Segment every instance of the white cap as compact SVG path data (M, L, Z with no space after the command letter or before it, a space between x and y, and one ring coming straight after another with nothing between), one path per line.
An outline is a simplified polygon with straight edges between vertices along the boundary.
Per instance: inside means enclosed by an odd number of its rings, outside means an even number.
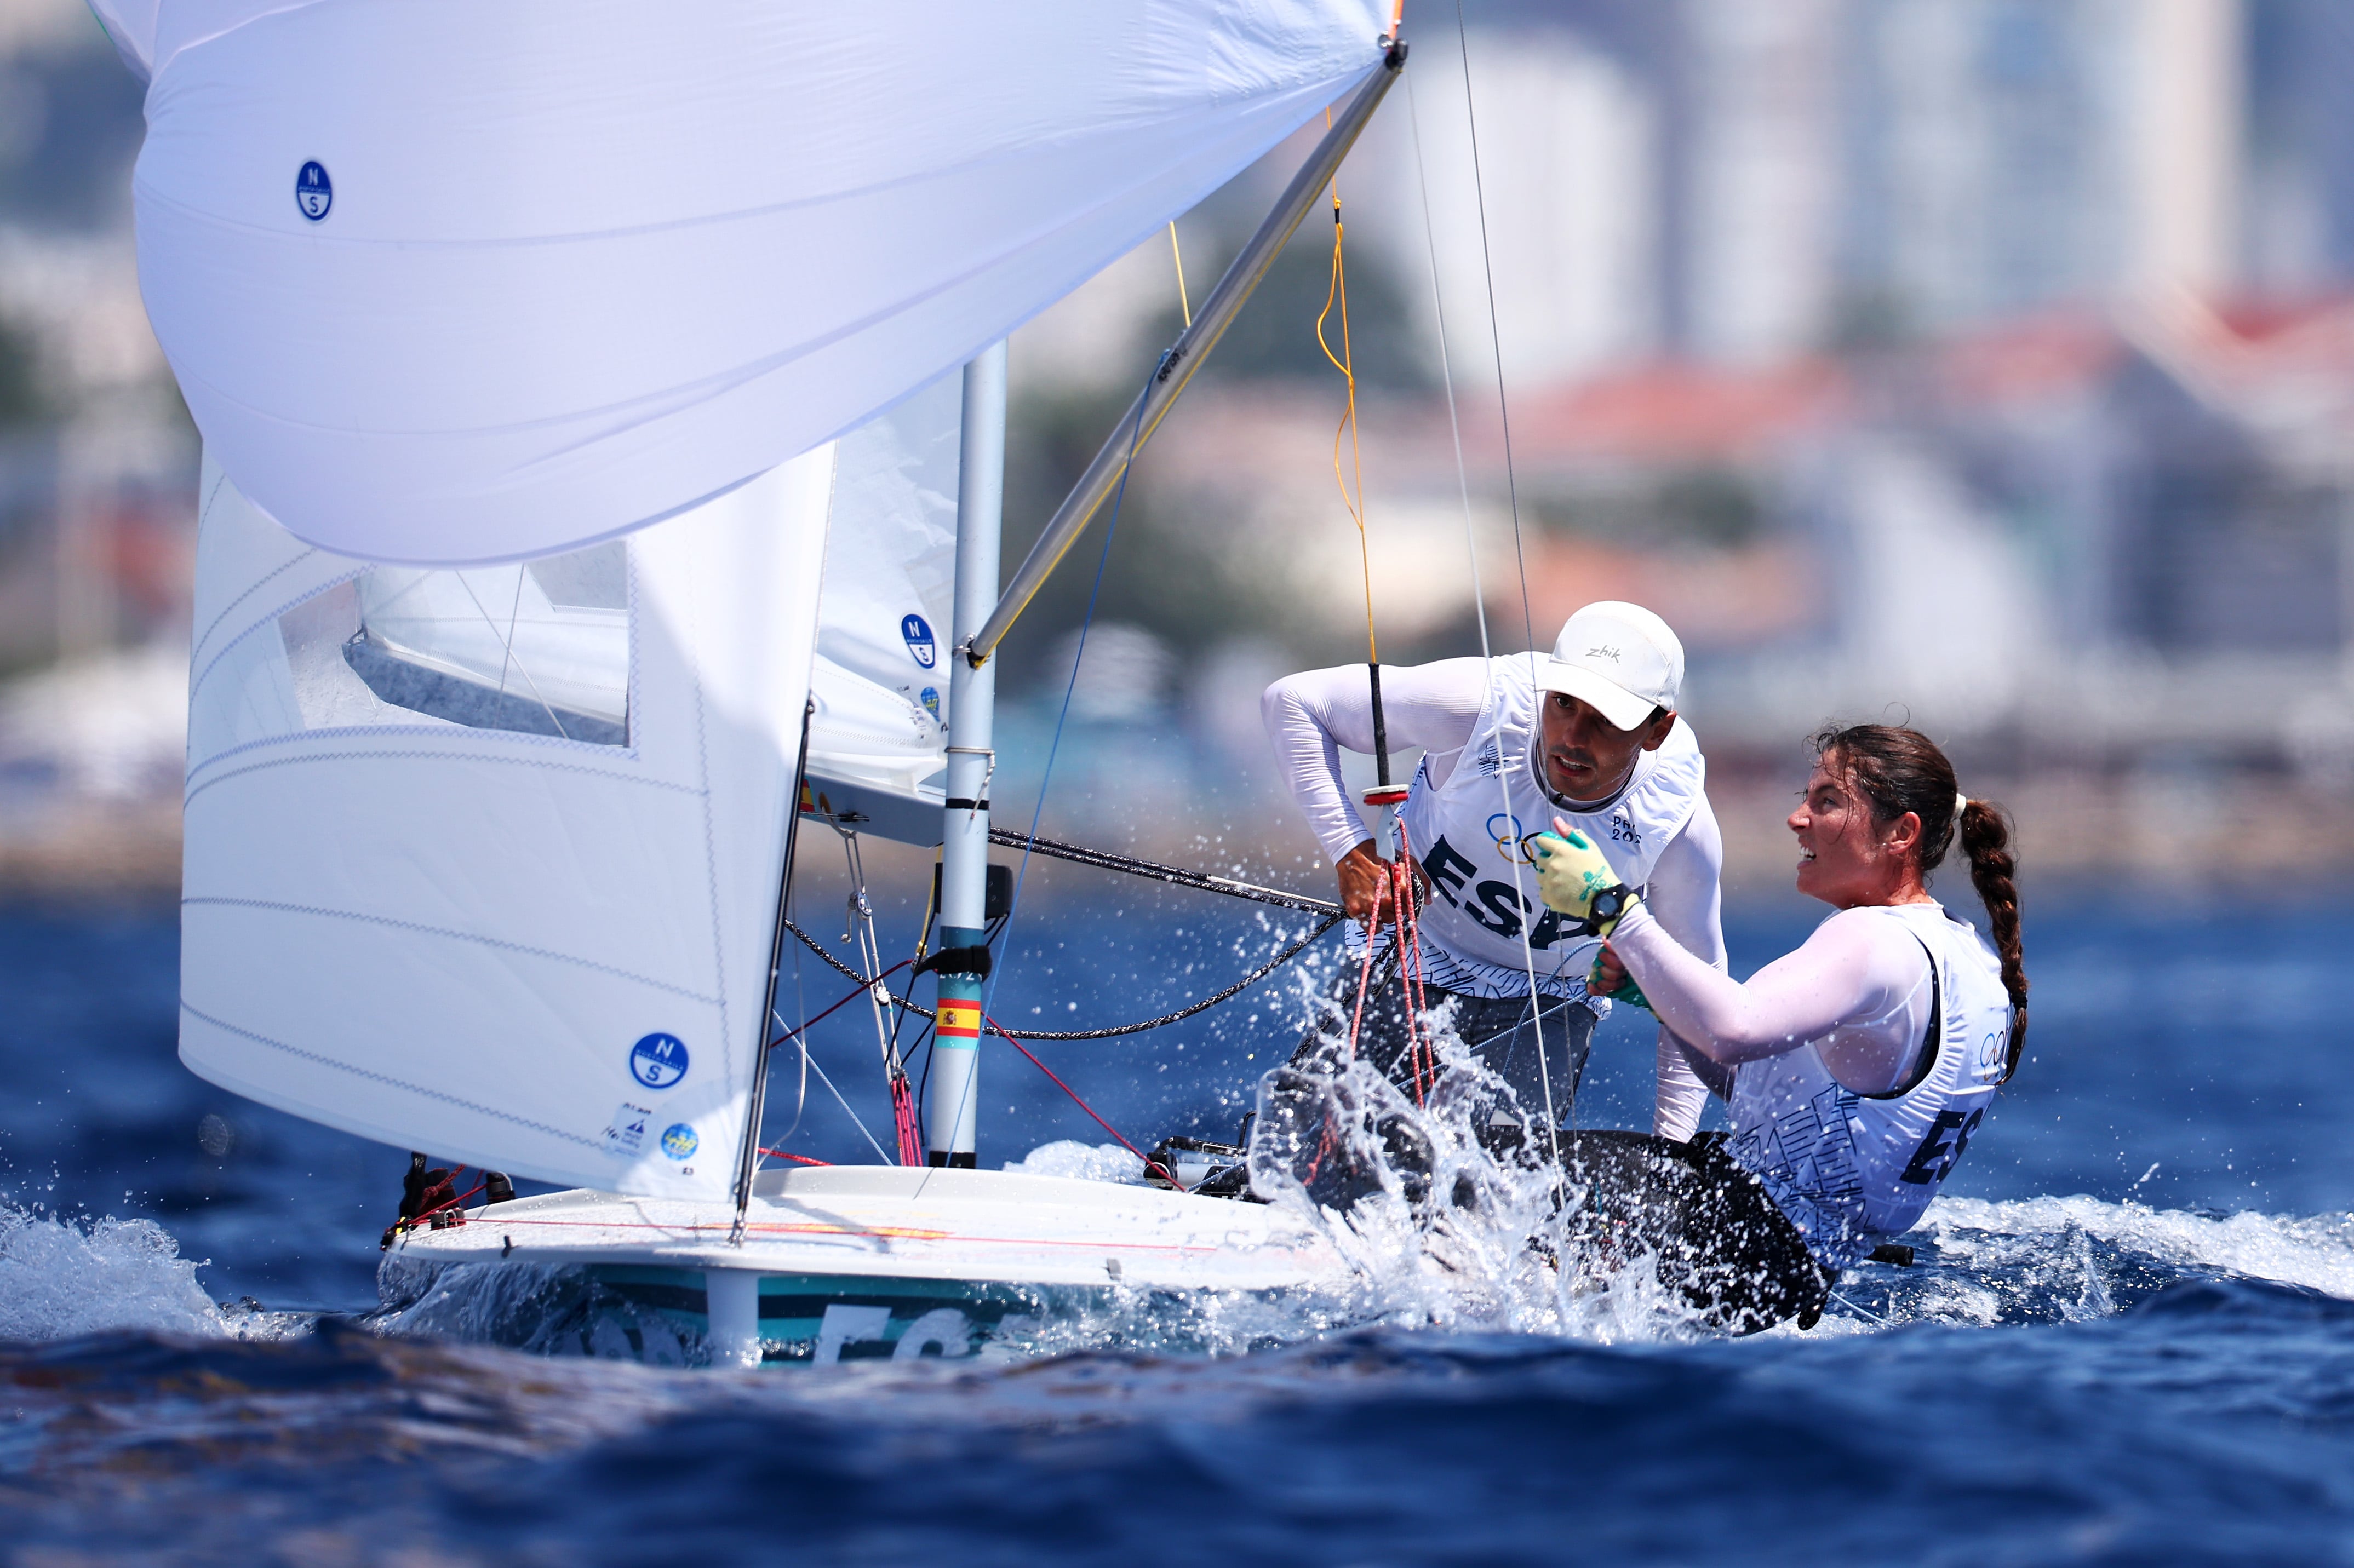
M1629 731L1642 725L1657 708L1675 709L1685 662L1681 642L1664 620L1649 609L1623 601L1599 601L1582 608L1568 619L1539 678L1543 688L1577 697L1594 707L1613 727Z

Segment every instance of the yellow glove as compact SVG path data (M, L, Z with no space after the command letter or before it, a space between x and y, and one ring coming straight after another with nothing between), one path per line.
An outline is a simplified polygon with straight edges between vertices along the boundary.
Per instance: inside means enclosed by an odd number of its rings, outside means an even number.
M1571 829L1564 832L1548 832L1538 835L1531 846L1537 863L1537 877L1542 899L1552 909L1592 921L1606 936L1632 897L1594 842L1581 831Z

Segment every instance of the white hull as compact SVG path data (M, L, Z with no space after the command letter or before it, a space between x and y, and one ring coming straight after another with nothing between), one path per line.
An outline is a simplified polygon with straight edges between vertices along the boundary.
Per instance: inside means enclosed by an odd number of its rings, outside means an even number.
M469 1211L466 1224L415 1232L396 1245L409 1263L507 1262L583 1266L606 1287L703 1337L716 1361L832 1361L888 1355L970 1354L1008 1319L1036 1312L1055 1298L1121 1287L1182 1292L1263 1292L1341 1284L1348 1266L1312 1225L1268 1205L1144 1187L1015 1173L871 1166L774 1170L759 1176L740 1245L731 1242L733 1206L573 1190Z

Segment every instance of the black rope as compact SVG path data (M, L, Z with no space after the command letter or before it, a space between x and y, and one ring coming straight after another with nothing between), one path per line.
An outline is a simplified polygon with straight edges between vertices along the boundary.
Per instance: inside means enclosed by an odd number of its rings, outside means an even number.
M1337 919L1342 912L1340 905L1324 900L1107 852L991 827L989 839L994 844L1170 884L1224 895Z
M1139 1033L1187 1019L1229 1000L1262 980L1329 932L1343 916L1337 911L1249 975L1226 989L1177 1011L1133 1023L1092 1030L1061 1032L1008 1030L991 1022L989 1030L1011 1039L1036 1041L1079 1041L1105 1039ZM864 988L877 983L843 962L788 918L783 926L807 948L848 980ZM907 997L891 994L893 1004L929 1021L937 1015Z

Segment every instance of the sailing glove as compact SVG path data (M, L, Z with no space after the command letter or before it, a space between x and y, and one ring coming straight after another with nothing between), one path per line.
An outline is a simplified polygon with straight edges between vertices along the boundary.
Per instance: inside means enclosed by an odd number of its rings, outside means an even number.
M1585 919L1597 934L1607 936L1635 895L1627 889L1593 840L1584 832L1556 821L1556 831L1538 834L1532 844L1541 895L1549 908Z

